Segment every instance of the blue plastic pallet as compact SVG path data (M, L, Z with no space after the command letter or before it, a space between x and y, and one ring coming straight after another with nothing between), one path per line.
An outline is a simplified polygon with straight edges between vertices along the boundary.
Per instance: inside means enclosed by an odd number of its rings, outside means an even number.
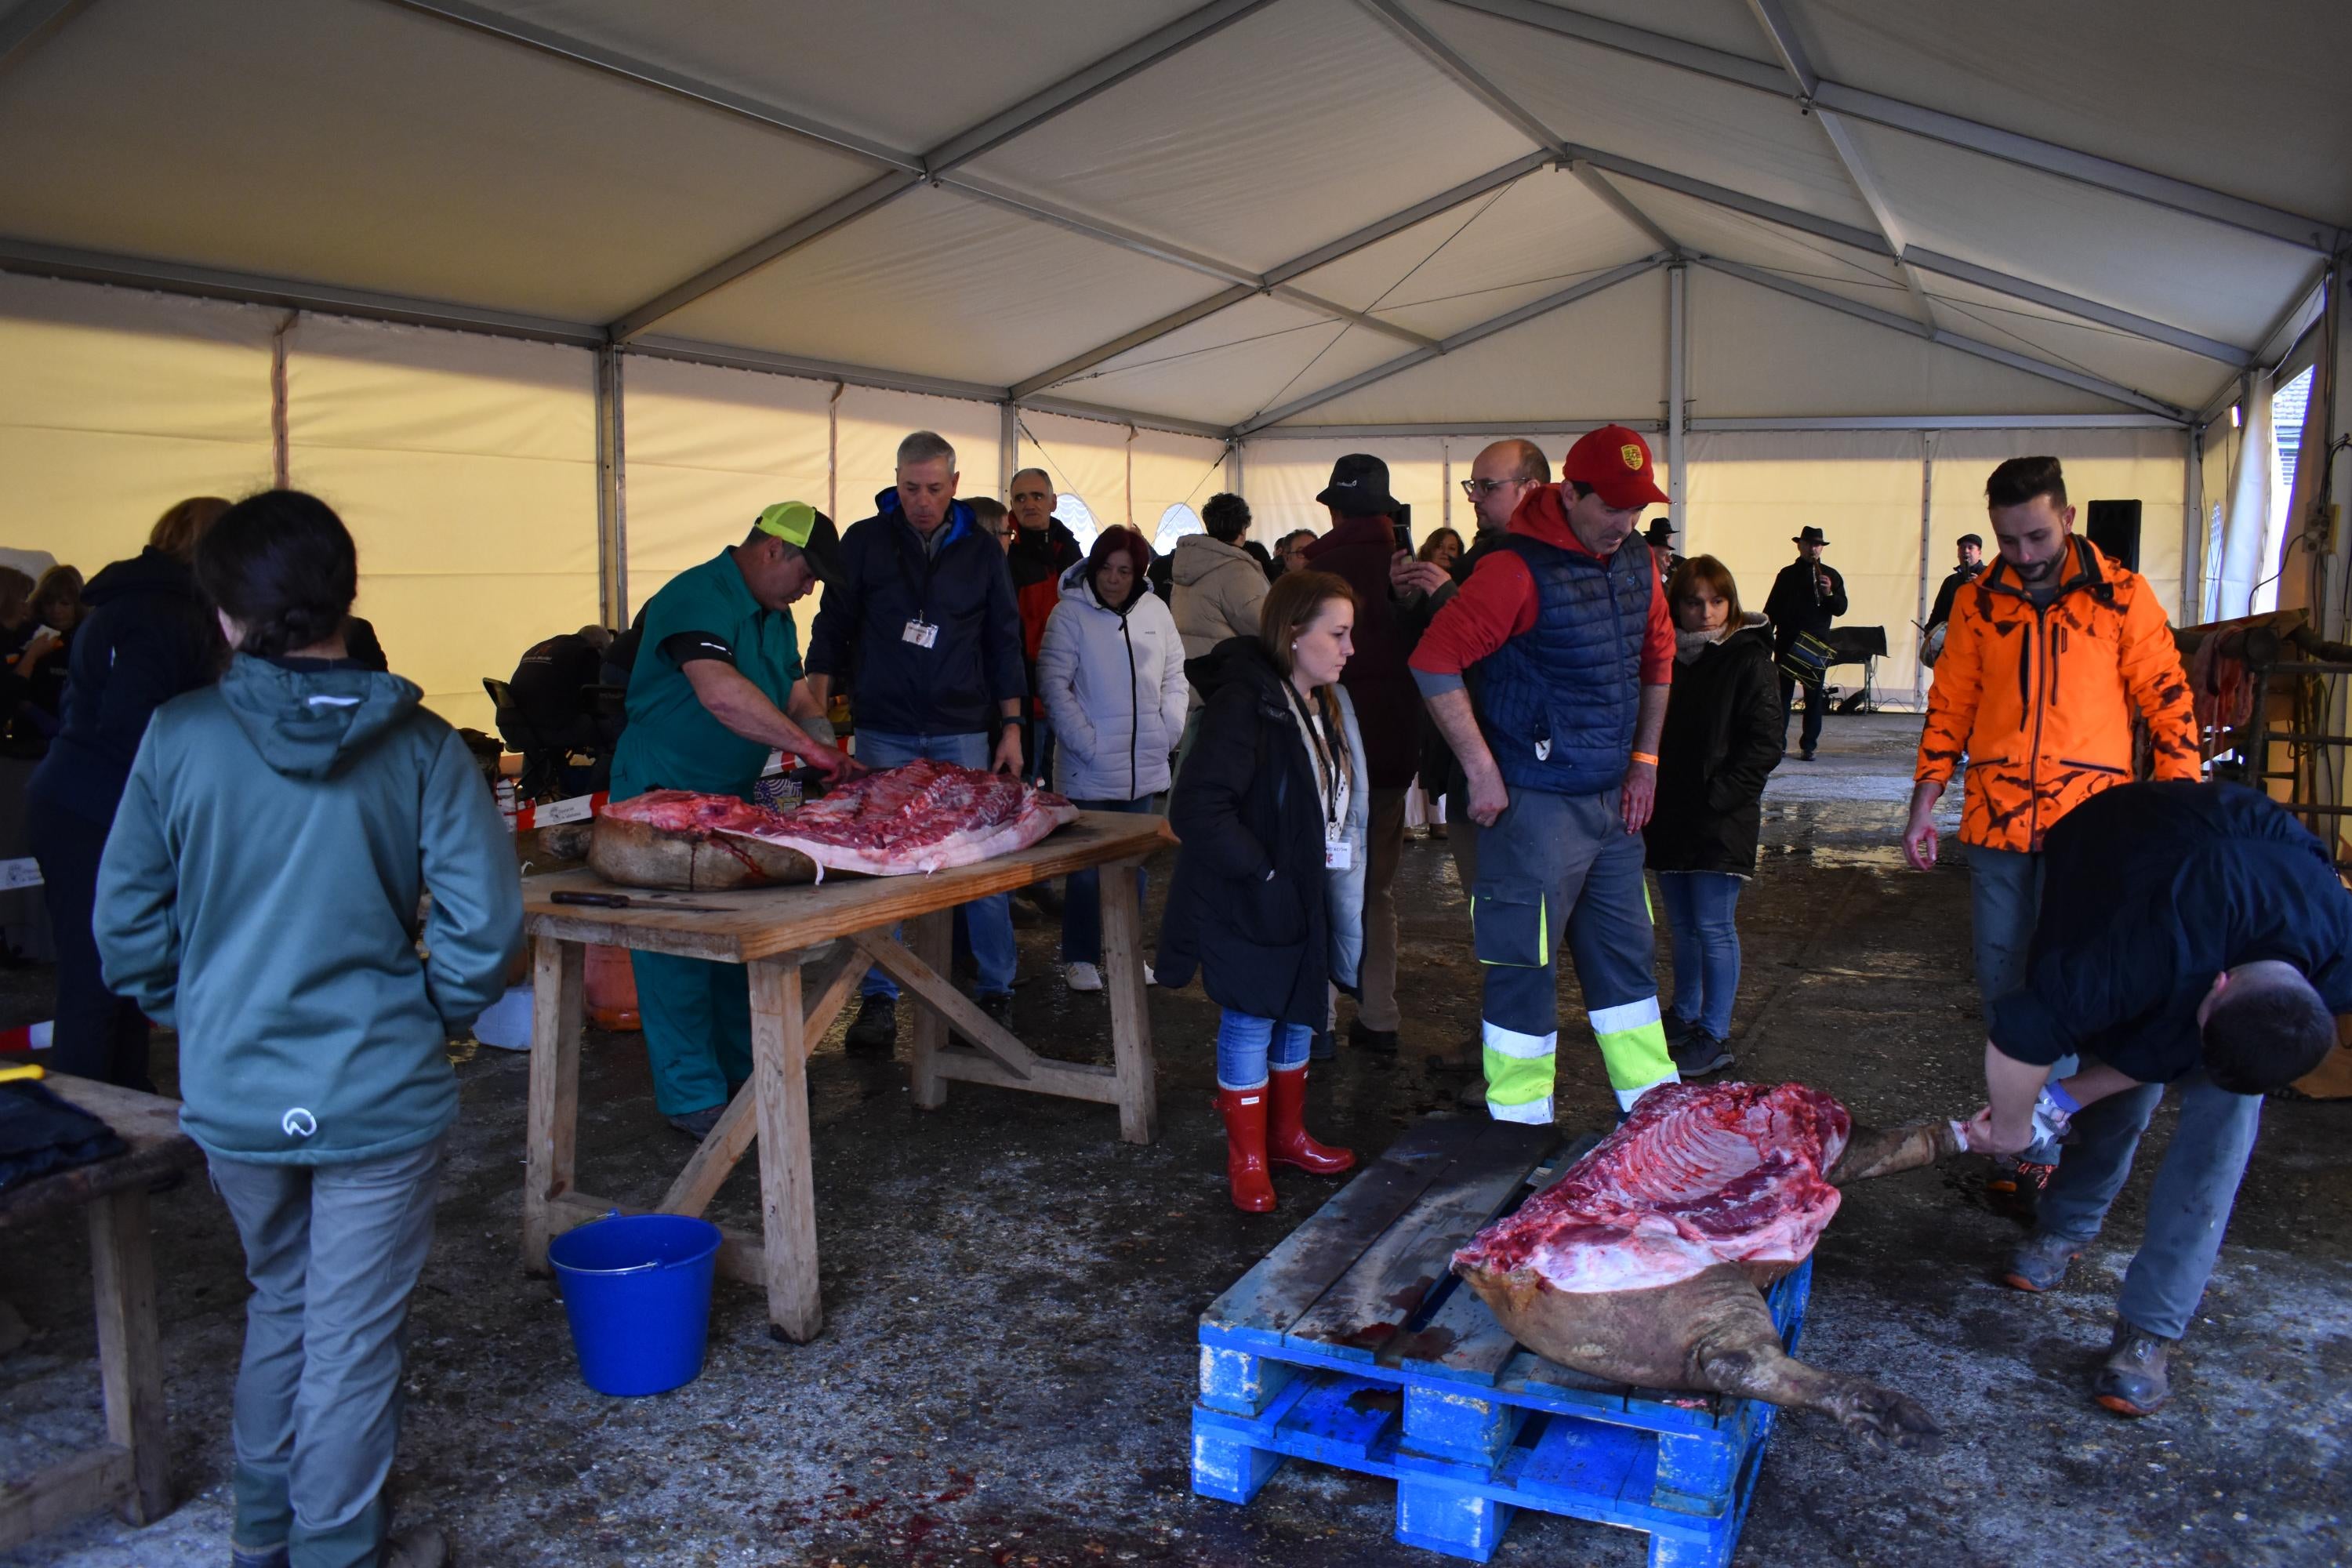
M1719 1568L1730 1560L1773 1423L1774 1407L1753 1401L1615 1386L1558 1365L1517 1344L1449 1268L1450 1254L1486 1222L1513 1207L1591 1140L1548 1165L1559 1142L1553 1131L1471 1121L1427 1120L1410 1131L1202 1314L1200 1397L1193 1417L1193 1488L1201 1494L1245 1504L1288 1458L1315 1460L1397 1482L1398 1541L1484 1563L1519 1508L1649 1531L1653 1568ZM1810 1262L1777 1284L1767 1298L1791 1353L1798 1346L1811 1281Z

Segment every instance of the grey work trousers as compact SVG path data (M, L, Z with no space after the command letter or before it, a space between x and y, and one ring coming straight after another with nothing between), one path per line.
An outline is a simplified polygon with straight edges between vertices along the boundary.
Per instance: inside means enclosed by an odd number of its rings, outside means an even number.
M2258 1129L2262 1097L2231 1093L2215 1086L2200 1068L2179 1081L2179 1121L2153 1184L2142 1242L2126 1271L2117 1308L2124 1320L2149 1333L2178 1340L2192 1321L2214 1265ZM2039 1229L2086 1243L2096 1237L2112 1202L2128 1176L2136 1151L2166 1086L2150 1083L2088 1105L2074 1118L2074 1137L2039 1202Z
M1368 1030L1395 1031L1402 1022L1396 997L1399 932L1394 885L1403 843L1406 790L1377 788L1370 790L1363 917L1364 948L1360 973L1359 1018Z
M446 1134L415 1150L358 1163L309 1165L210 1160L211 1177L237 1226L253 1289L233 1408L235 1543L247 1551L288 1544L292 1568L375 1568L390 1525L384 1488L393 1462L401 1416L404 1332L409 1302L431 1242L437 1177Z

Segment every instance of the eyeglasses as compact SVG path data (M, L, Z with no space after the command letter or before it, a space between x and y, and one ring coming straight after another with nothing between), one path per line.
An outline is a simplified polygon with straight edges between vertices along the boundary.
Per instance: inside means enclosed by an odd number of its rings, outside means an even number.
M1506 487L1524 482L1517 479L1466 479L1459 482L1466 497L1475 500L1484 494L1490 494Z

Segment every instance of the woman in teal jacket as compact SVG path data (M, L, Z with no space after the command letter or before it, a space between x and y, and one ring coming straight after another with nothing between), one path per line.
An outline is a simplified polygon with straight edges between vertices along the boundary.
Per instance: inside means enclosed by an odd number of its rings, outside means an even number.
M236 655L220 682L162 706L141 742L100 867L94 928L109 986L179 1032L184 1128L203 1148L244 1243L254 1292L235 1401L234 1559L238 1568L438 1568L447 1548L430 1528L388 1542L384 1489L397 1436L404 1318L431 1239L435 1181L458 1096L444 1046L499 995L522 937L517 864L488 789L453 729L420 707L418 687L352 660L342 637L357 574L352 538L331 509L307 494L279 489L253 497L225 512L199 545L194 568Z

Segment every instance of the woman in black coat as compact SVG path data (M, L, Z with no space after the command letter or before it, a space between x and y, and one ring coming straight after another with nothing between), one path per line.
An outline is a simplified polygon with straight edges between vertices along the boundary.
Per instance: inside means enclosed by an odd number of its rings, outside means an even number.
M1726 1046L1742 963L1735 914L1741 884L1756 868L1763 788L1783 749L1783 727L1769 631L1743 616L1732 574L1716 557L1703 554L1679 563L1666 590L1677 631L1677 661L1661 745L1655 808L1645 831L1648 866L1657 874L1673 940L1675 994L1668 1027L1673 1055L1683 1077L1699 1076L1729 1067L1734 1059Z
M1336 680L1351 650L1355 597L1342 578L1303 571L1281 577L1265 598L1258 637L1228 638L1185 668L1204 700L1196 738L1174 787L1169 816L1181 845L1162 921L1159 983L1181 988L1199 968L1206 993L1223 1010L1217 1041L1219 1106L1228 1134L1228 1174L1235 1205L1250 1213L1275 1207L1268 1160L1326 1175L1351 1168L1353 1152L1318 1143L1302 1126L1310 1036L1326 1020L1329 985L1353 990L1360 982L1364 867L1370 801L1362 742L1348 695Z

